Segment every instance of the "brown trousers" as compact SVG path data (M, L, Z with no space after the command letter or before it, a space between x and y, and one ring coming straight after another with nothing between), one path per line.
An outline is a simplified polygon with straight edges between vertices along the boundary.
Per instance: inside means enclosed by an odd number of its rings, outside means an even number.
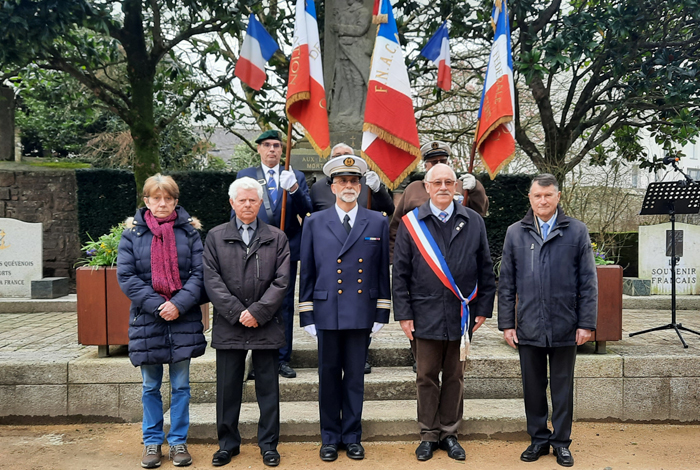
M417 365L417 419L419 424L421 441L436 442L450 436L456 436L463 416L464 374L465 363L459 361L459 341L446 341L415 338L411 343L413 352ZM439 375L442 370L442 384L440 384Z

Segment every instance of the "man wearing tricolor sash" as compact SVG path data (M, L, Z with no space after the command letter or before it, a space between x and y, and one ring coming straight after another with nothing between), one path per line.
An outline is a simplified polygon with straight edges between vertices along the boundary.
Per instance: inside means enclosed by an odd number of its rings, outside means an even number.
M393 274L394 318L399 321L404 332L409 339L417 365L417 410L421 442L415 452L419 461L429 460L438 447L447 451L450 458L463 461L467 456L456 438L463 412L464 367L472 335L492 313L496 288L484 221L475 211L455 202L453 196L457 179L453 170L445 164L437 164L428 171L425 180L425 188L430 197L428 201L404 216L398 228L394 249ZM442 371L442 384L438 377Z

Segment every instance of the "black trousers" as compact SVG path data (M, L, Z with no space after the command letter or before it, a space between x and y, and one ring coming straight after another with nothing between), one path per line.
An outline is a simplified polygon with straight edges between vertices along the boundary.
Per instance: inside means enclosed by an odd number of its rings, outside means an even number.
M242 398L245 361L247 350L239 349L216 349L217 395L216 400L217 424L217 433L220 449L230 451L241 445L241 438L238 428ZM279 438L280 421L279 400L279 378L278 374L279 364L278 357L279 353L277 349L252 350L253 365L255 372L255 387L260 414L257 437L261 453L270 450L276 449Z
M530 436L532 444L550 444L554 447L568 447L571 442L570 436L571 432L573 415L573 397L574 371L576 355L576 346L558 347L542 347L518 345L520 359L527 424L527 431ZM548 382L547 373L547 363L549 359L550 387L552 402L552 432L547 428L548 416L548 406L546 392Z
M322 444L348 444L360 442L362 433L361 421L364 395L364 367L369 339L370 329L355 329L351 330L318 330L319 384L319 403Z
M279 361L289 363L291 359L293 340L294 318L294 309L295 289L298 261L292 261L290 264L290 278L288 288L282 306L282 315L283 317L286 345L279 349Z

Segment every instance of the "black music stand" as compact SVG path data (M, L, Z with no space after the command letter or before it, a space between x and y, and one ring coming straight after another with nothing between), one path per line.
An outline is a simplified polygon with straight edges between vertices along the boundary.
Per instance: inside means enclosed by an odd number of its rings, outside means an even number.
M630 337L655 331L670 329L674 329L685 348L689 348L679 330L687 331L700 336L700 332L687 328L676 322L676 265L679 259L676 257L675 214L697 214L700 210L700 184L686 180L666 182L653 182L649 184L643 203L640 215L653 215L668 214L671 222L671 281L672 285L671 302L672 323L628 334Z

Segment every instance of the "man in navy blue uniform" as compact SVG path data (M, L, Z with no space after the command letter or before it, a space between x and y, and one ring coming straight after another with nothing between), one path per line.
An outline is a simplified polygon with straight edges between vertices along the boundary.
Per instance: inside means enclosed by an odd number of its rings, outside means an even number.
M336 205L308 216L304 224L301 247L300 302L300 324L311 334L317 336L319 364L319 402L322 443L319 456L325 461L337 460L339 446L345 447L349 458L364 459L365 451L361 444L361 420L364 392L364 365L370 334L388 322L390 305L389 254L389 230L386 216L357 205L361 177L367 170L367 163L359 157L347 155L331 159L324 166L324 173L333 180L331 188L336 197Z
M244 169L238 172L237 178L247 176L258 180L263 186L263 201L258 216L264 223L280 228L283 189L287 191L287 201L284 231L289 241L291 258L290 263L290 279L287 293L282 308L285 330L286 346L280 349L279 370L280 375L287 378L296 378L296 373L290 365L293 335L294 299L297 265L300 258L301 228L300 219L312 211L312 205L307 184L303 173L297 170L285 170L280 164L282 152L282 138L280 132L276 130L264 131L255 141L261 160L261 165Z

